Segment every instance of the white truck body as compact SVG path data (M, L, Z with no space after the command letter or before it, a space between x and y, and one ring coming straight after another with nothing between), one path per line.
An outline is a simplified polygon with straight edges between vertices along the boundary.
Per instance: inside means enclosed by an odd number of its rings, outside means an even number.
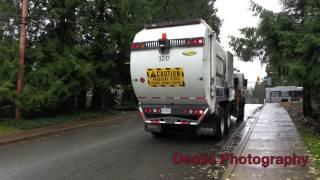
M233 79L233 57L231 53L225 52L216 39L215 34L211 28L203 20L199 20L194 23L188 23L184 25L166 26L154 28L152 25L137 33L131 46L132 52L131 51L130 67L132 84L140 106L140 112L145 122L149 123L156 119L158 123L166 124L168 123L179 124L183 118L183 124L196 125L200 124L204 115L216 113L220 106L219 102L228 102L234 100ZM200 113L198 118L193 119L189 121L188 117L182 117L179 113L183 108L188 109L195 109L198 107ZM157 112L157 109L152 108L161 108L157 115L146 117L144 107L151 107L152 113ZM162 42L168 42L168 52L162 51L160 47ZM195 45L189 44L188 46L188 41L192 43L196 40ZM168 117L173 118L173 121L168 120ZM164 108L169 110L170 111L163 110Z
M215 92L213 91L210 97L210 79L215 77L216 70L215 63L217 55L222 58L225 64L226 54L217 42L215 38L210 39L209 36L214 33L209 26L204 22L200 24L191 25L153 29L145 29L139 32L134 38L134 42L158 41L161 37L162 33L167 33L168 39L180 39L202 37L205 39L205 46L201 47L174 48L170 49L169 60L167 61L159 61L160 55L158 49L154 49L145 51L133 51L131 54L131 63L130 61L132 83L137 97L140 103L145 104L172 104L207 104L213 111L214 105ZM184 71L184 75L185 87L150 87L147 82L142 83L134 79L140 79L141 77L147 80L147 69L152 68L174 68L177 67L182 67ZM217 78L217 80L213 86L221 87L225 83L223 79ZM197 53L192 56L187 56L182 53L187 51L193 51ZM215 48L212 51L213 58L210 58L210 43L214 44Z

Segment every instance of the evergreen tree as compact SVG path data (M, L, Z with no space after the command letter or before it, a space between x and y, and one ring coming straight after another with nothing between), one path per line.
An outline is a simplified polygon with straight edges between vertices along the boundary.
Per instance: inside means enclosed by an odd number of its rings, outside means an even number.
M24 114L29 116L54 114L86 109L88 102L87 93L92 92L91 108L95 110L103 110L112 107L113 103L109 88L118 84L130 84L131 80L128 65L130 53L130 45L135 34L142 29L145 22L191 18L203 18L211 25L218 34L221 23L214 7L214 0L206 0L185 2L180 0L170 1L142 0L52 0L48 1L34 0L28 0L28 27L25 69L25 83L24 90L21 96L16 96L16 76L17 72L19 29L21 18L21 0L3 0L0 4L0 103L1 107L13 106L16 102L23 108Z
M264 9L260 6L252 2L252 9L254 13L260 17L261 21L257 28L248 27L240 30L243 37L232 37L230 44L233 48L237 55L247 62L257 57L264 63L269 63L269 65L275 69L282 66L289 66L289 78L297 80L304 86L304 97L303 106L304 114L308 115L312 114L312 106L311 99L317 100L315 102L320 103L318 94L320 86L319 78L320 67L319 63L320 43L320 25L319 27L320 18L319 14L320 10L320 2L316 0L282 0L283 11L279 13L274 13ZM312 99L312 94L315 95Z

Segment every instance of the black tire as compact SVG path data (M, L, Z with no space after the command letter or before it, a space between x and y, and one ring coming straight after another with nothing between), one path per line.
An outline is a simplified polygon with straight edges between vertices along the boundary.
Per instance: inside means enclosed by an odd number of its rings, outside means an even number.
M244 117L244 105L242 105L239 107L237 121L242 122Z
M217 125L216 123L217 130L216 137L220 139L222 138L225 132L225 113L223 109L221 108L220 108L218 113L217 120Z
M230 132L231 124L231 117L230 110L227 110L225 114L225 126L226 124L225 130L225 134L228 134Z
M242 114L241 112L242 116L242 120L244 118L245 110L245 104L243 104L242 107L241 111L242 109Z

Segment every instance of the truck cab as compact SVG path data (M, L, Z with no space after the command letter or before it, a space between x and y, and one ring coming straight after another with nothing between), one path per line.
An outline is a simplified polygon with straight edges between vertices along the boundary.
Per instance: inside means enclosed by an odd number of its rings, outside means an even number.
M240 121L243 120L244 116L245 104L245 94L247 87L247 79L245 79L244 74L238 71L234 73L234 83L235 97L233 102L232 111L233 116L238 117L236 118Z

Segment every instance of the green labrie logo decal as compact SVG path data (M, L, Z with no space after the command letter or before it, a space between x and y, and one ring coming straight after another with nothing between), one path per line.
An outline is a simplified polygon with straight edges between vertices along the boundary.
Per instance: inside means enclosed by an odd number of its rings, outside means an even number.
M183 51L183 55L188 56L192 56L197 54L197 52L193 50L188 50L184 52Z

